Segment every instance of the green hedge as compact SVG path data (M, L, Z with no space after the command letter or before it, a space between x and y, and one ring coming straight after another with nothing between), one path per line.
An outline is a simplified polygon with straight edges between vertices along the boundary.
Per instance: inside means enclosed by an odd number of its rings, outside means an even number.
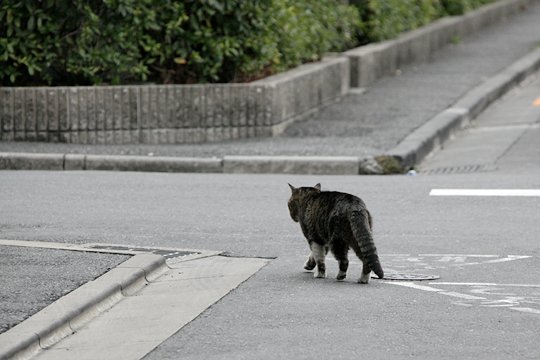
M135 83L139 82L180 83L247 81L290 68L304 62L318 60L327 51L341 51L364 43L392 38L401 32L419 27L441 16L458 14L494 0L350 0L348 5L342 0L59 0L1 0L0 5L0 86L43 85L74 85Z
M358 7L363 21L361 38L358 40L362 43L374 42L393 38L402 32L414 29L429 23L442 16L444 12L443 7L439 0L353 0L352 3Z
M495 1L496 0L350 0L350 3L355 5L359 9L362 22L359 43L366 43L379 41L393 38L405 31L412 30L425 25L441 17L459 15L477 8L485 4Z
M356 44L355 30L359 27L359 17L355 8L337 4L336 0L260 0L256 1L234 0L189 0L183 1L161 0L3 0L0 4L0 84L5 85L60 85L109 83L113 84L146 81L165 83L224 82L250 79L291 67L303 62L317 60L325 52L343 50Z
M481 6L494 1L495 0L441 0L441 2L447 15L460 15L477 8Z
M255 71L276 54L275 45L267 39L270 31L263 16L272 9L273 0L249 1L236 0L230 1L202 0L190 1L152 0L21 0L4 0L0 5L0 35L0 50L2 66L0 70L1 84L71 84L122 83L138 81L175 82L190 82L227 80L224 74L239 71Z

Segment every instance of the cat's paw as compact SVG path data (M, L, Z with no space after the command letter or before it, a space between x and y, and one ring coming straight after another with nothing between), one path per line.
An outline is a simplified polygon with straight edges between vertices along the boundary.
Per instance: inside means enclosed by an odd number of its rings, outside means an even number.
M336 277L337 281L343 281L346 277L346 273L341 271L340 271Z
M314 275L315 278L326 278L326 274L325 272L317 271Z
M368 284L369 282L370 277L370 273L366 274L362 274L360 278L358 279L358 283L363 284Z
M310 271L314 269L316 265L316 261L314 260L312 256L309 256L304 265L304 269L308 271Z

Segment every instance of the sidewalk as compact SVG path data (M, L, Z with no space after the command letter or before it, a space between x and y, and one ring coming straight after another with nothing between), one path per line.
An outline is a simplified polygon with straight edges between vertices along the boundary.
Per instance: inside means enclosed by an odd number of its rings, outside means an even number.
M130 257L125 255L100 254L96 253L92 254L66 250L0 245L0 262L2 290L0 292L0 304L3 314L0 318L0 334L5 332L22 321L31 316L60 298L115 267Z
M84 154L99 155L137 155L145 158L116 158L100 163L101 157L85 158L75 158L75 163L82 163L69 168L65 157L59 160L62 169L126 170L143 171L265 172L346 173L347 165L331 170L310 169L310 164L317 165L318 157L343 157L339 158L323 158L322 168L334 160L345 164L356 159L369 160L381 155L408 156L408 166L414 166L434 144L422 149L426 142L437 142L441 129L459 127L480 110L540 67L540 6L533 6L513 18L461 39L441 50L427 62L410 65L397 71L395 76L382 79L368 89L353 89L337 103L330 105L307 120L292 124L279 136L272 138L260 138L218 143L176 145L89 145L9 142L0 142L0 153ZM432 121L452 106L462 117L457 121ZM177 167L170 164L164 166L158 164L164 160L159 157L176 157L187 158ZM304 167L269 165L273 161L290 162L302 162ZM410 135L422 126L430 126L431 130L414 136L411 143ZM6 160L13 155L0 154L0 166L10 168ZM249 156L250 158L228 158L231 156ZM313 158L299 159L298 156L309 156ZM223 163L231 159L230 167ZM49 168L37 165L30 168ZM252 156L265 156L258 159Z

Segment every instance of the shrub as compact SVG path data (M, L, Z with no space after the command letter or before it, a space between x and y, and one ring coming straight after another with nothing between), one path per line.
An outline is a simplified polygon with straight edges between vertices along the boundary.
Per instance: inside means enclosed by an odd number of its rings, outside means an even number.
M274 5L275 17L271 27L279 30L274 32L276 36L275 41L277 45L278 53L274 61L273 67L279 71L307 61L319 60L324 53L331 51L339 52L357 45L357 32L360 27L360 21L357 9L351 6L345 6L334 0L306 0L302 1L290 0L276 0Z
M495 1L496 0L441 0L445 13L445 15L461 15L469 11L477 8L488 3Z
M396 37L400 33L417 28L431 22L442 15L442 7L439 0L351 0L351 3L358 7L363 22L362 29L362 33L359 40L362 43L366 43L384 40Z
M0 69L1 84L76 84L116 83L136 81L185 82L228 80L225 74L258 70L276 56L275 44L269 42L268 34L272 31L264 21L273 4L272 0L244 1L189 0L185 1L159 0L41 0L4 0L0 6L0 35L0 60L3 65Z
M362 43L384 40L428 23L445 14L458 14L494 0L350 0L350 6L339 0L130 0L1 0L0 5L0 85L65 85L112 84L141 82L180 83L247 81L295 66L306 61L316 61L328 51L342 51Z

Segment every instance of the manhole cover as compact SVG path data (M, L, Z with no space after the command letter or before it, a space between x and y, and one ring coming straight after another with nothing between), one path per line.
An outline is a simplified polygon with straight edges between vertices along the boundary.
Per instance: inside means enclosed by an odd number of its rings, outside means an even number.
M440 279L439 275L414 274L395 273L391 273L389 274L385 274L383 280L391 280L410 281L414 281L433 280ZM378 277L375 275L371 277L377 279Z

